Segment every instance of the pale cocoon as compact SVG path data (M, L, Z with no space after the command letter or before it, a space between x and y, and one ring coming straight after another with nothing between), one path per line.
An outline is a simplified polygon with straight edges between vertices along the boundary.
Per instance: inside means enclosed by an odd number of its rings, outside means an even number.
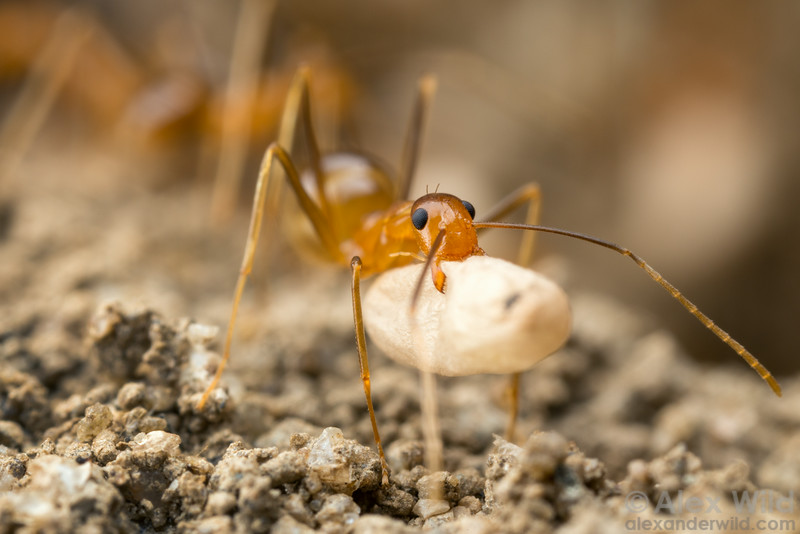
M486 256L474 256L460 262L443 262L441 266L447 278L444 295L435 289L428 272L412 320L409 301L424 265L418 264L387 271L377 278L364 297L364 323L370 339L395 361L446 376L459 376L484 373L507 374L526 370L560 348L570 335L571 316L567 296L560 287L540 274L503 260Z

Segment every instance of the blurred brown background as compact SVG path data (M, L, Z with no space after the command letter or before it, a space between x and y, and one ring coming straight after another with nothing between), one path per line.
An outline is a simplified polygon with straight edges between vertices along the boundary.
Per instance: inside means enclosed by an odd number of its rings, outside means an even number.
M0 108L4 122L4 169L0 181L10 239L20 238L26 198L42 191L35 171L49 155L62 157L55 191L79 190L98 213L131 194L176 201L191 195L203 209L181 215L207 225L215 176L221 172L244 177L234 220L214 225L212 233L243 244L253 182L261 152L274 136L287 85L299 62L313 67L315 117L324 148L359 147L397 166L416 79L426 71L438 75L439 87L415 184L415 195L435 187L470 200L481 214L518 185L537 180L544 191L543 223L607 238L638 252L777 374L797 371L795 330L800 306L800 254L797 245L800 158L796 132L800 119L800 4L776 1L659 2L519 1L481 2L336 2L244 0L240 2L147 0L135 2L0 3ZM637 309L647 309L653 324L673 330L696 359L733 360L737 357L629 262L605 250L555 237L542 237L539 250L542 268L568 287L618 297ZM25 91L43 94L65 63L63 79L38 127L30 128L30 115L11 121ZM495 232L483 242L492 254L512 256L516 236ZM83 172L77 155L90 146L94 165L116 170L96 179ZM215 279L223 301L232 289L239 256L223 259L232 278ZM238 37L243 76L232 88L227 80ZM54 47L56 60L40 68L47 45ZM65 44L86 38L72 59ZM44 213L38 213L41 225L59 226ZM186 309L183 314L204 315L202 310ZM19 131L33 130L28 143Z

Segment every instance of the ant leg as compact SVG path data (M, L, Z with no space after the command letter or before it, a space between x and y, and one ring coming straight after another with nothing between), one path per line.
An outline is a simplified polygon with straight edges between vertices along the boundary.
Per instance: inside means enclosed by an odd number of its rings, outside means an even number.
M525 225L538 225L540 220L541 202L541 191L539 185L535 183L529 183L516 190L503 199L482 219L486 222L495 222L500 221L519 208L527 203L528 207L525 219ZM517 261L520 266L527 267L532 259L535 245L535 232L526 232L522 239Z
M247 242L234 294L233 305L225 340L222 360L211 383L207 388L197 406L198 411L202 409L221 378L225 366L229 358L235 322L244 287L248 276L252 270L254 257L261 229L269 180L274 161L277 160L285 172L302 208L310 220L321 241L334 257L338 259L342 257L335 239L322 214L302 187L298 174L287 152L274 142L267 149L263 158L255 193Z
M80 53L93 33L97 33L98 29L94 20L78 8L67 9L58 17L53 32L37 55L17 99L8 112L0 130L0 187L6 178L13 179L23 159L48 115L70 73Z
M315 178L316 185L320 200L320 210L327 216L329 212L327 199L324 193L324 184L325 176L321 167L321 157L318 143L311 118L310 89L310 68L306 66L300 66L296 73L286 99L279 137L280 145L292 152L298 124L302 125L303 141L308 152L310 163L310 167Z
M361 376L374 437L381 461L382 477L382 482L384 486L388 485L390 470L386 461L379 433L371 396L371 386L365 332L363 323L362 306L360 288L360 276L362 265L361 259L357 255L351 259L352 281L351 290L355 331L359 360Z
M502 200L486 216L485 221L497 221L504 218L514 211L527 203L528 206L524 224L533 225L539 224L541 201L541 194L540 187L535 183L529 183L516 190ZM509 409L509 417L504 438L508 441L513 442L515 436L519 407L519 387L520 373L512 373L508 387ZM517 260L517 264L523 266L529 265L534 253L536 232L528 232L523 235Z
M519 384L521 373L517 372L510 375L509 385L508 383L509 411L508 420L504 437L508 442L514 442L516 431L516 426L518 418L519 406Z
M235 111L237 107L236 101L241 98L243 92L248 91L256 86L264 44L267 38L269 26L276 1L246 0L240 4L224 103L225 111L223 117L222 136L212 197L211 216L215 222L224 222L229 220L234 213L239 192L249 143L246 136L240 135L238 130L243 125L250 129L251 118Z
M420 79L418 83L416 98L404 144L403 152L396 190L398 199L403 200L408 198L412 180L415 173L421 146L424 128L428 118L437 86L437 81L435 76L429 74Z
M319 161L319 152L310 119L309 85L310 75L310 69L305 66L300 66L297 71L292 81L285 101L278 134L278 145L284 148L288 154L292 154L294 150L297 128L301 121L306 135L305 139L310 156L312 170L317 178L317 183L319 188L321 171ZM267 192L266 207L267 219L264 224L267 235L274 235L283 195L282 169L274 169L274 179L270 180L269 188ZM327 203L325 195L320 193L320 209L323 215L327 214Z
M434 373L420 370L422 398L421 406L423 439L425 450L425 463L430 472L443 471L443 447L441 429L438 414L436 383L436 377ZM444 231L440 229L431 246L412 295L409 313L411 314L413 337L415 345L420 345L422 334L415 319L415 307L424 283L432 267L442 276L442 285L445 276L435 261L436 254L442 243L445 235ZM436 487L434 491L433 499L441 499L444 491L443 487ZM434 275L434 286L437 279Z
M425 460L426 466L430 472L443 471L443 447L437 399L436 376L433 372L421 371L422 395L422 422L423 440L425 448ZM434 488L435 496L433 498L440 499L443 488Z

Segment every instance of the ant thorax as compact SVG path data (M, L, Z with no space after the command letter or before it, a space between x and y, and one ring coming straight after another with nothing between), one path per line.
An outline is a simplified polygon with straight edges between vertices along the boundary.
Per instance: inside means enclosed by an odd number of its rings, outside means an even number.
M412 262L418 249L409 218L410 201L395 201L394 185L385 167L373 157L357 153L340 152L324 155L320 161L320 170L324 177L324 202L322 202L315 171L310 166L300 175L301 183L311 199L319 205L333 234L343 258L348 261L356 255L364 260L363 275L368 276L393 267L406 265ZM287 215L286 227L289 240L301 255L330 261L330 257L322 246L305 213L292 198Z

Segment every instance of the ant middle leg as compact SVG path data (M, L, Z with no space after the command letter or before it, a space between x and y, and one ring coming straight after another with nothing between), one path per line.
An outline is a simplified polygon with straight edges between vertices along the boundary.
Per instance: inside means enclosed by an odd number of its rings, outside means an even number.
M432 74L419 79L416 97L405 141L398 178L395 188L395 198L400 199L407 198L418 160L424 128L431 108L437 85L436 79ZM389 476L389 469L384 453L378 429L371 396L371 386L361 302L360 287L361 259L357 256L351 260L352 278L352 298L356 339L362 380L371 423L382 466L382 480L384 485L388 484ZM429 392L428 399L435 395L435 377L429 373L423 373L423 382ZM436 449L439 453L433 452L434 459L431 463L438 467L441 463L441 442L438 440L438 447L429 447L429 455L431 454L430 449ZM436 416L432 415L433 427L437 427ZM426 411L435 414L435 408ZM425 441L430 445L430 439ZM429 416L426 420L432 420Z

